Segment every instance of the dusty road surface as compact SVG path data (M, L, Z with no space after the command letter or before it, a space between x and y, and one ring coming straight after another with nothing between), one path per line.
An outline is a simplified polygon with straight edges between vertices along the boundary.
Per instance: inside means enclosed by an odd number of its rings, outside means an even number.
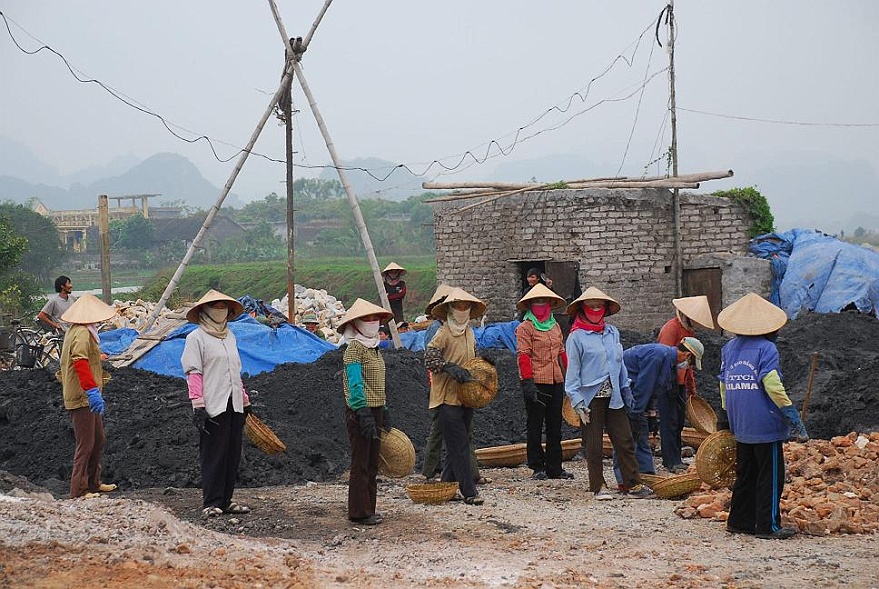
M404 485L419 478L381 480L378 505L386 520L377 527L358 527L345 520L347 488L343 481L238 490L235 499L254 508L251 514L201 520L199 489L147 489L86 500L37 500L0 497L0 587L62 588L71 586L168 588L175 587L401 588L418 587L604 588L641 587L746 588L879 587L879 539L874 535L799 536L783 542L725 533L723 521L681 519L672 512L679 502L659 499L631 499L618 496L612 501L596 501L586 490L585 462L565 463L576 477L573 481L531 481L528 468L484 469L493 482L480 488L487 501L480 507L451 502L436 506L416 505L406 496Z

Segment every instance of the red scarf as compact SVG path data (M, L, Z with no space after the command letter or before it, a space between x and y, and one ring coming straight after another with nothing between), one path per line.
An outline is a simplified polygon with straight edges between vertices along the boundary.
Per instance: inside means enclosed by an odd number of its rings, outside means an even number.
M604 313L602 310L600 320L596 323L588 321L582 312L578 313L570 329L570 333L578 329L595 332L601 332L605 329Z

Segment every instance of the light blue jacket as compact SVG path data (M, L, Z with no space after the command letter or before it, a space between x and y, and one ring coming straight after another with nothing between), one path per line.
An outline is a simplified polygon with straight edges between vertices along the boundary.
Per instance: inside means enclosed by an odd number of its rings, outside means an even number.
M609 378L613 388L609 407L616 410L631 405L631 394L628 375L623 359L623 352L618 329L608 323L602 333L579 329L571 332L566 343L568 362L565 380L565 390L574 408L588 407L603 382ZM624 396L629 398L624 402Z

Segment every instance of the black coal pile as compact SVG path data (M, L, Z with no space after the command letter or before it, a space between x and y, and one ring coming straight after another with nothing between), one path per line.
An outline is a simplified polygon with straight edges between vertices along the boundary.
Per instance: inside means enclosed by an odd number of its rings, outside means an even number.
M349 461L341 380L341 352L333 351L311 364L284 364L272 372L244 378L257 414L287 444L287 452L268 457L246 441L240 476L241 486L269 486L335 479L347 469ZM819 353L806 420L811 436L825 438L854 431L879 431L879 321L853 312L834 315L808 315L787 325L778 340L785 383L797 408L803 406L814 351ZM112 380L105 386L107 442L104 459L104 479L119 484L122 489L198 486L197 437L189 418L191 412L184 381L130 368L111 370ZM0 470L21 476L59 496L66 496L74 444L71 425L62 404L60 385L49 372L24 370L0 373ZM407 433L415 447L419 462L430 425L427 376L420 353L401 350L386 352L388 401L393 425ZM491 405L475 413L475 440L478 448L525 441L525 419L514 354L496 349L488 352L496 359L500 383L498 395ZM719 409L717 380L721 345L727 340L716 333L699 332L706 348L702 371L696 374L700 393ZM623 331L624 347L654 341L654 335ZM564 424L563 438L575 438L579 432Z

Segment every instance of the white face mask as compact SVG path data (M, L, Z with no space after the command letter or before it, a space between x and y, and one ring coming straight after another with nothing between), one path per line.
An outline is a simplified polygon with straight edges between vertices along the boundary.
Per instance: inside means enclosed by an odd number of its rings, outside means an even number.
M470 309L460 310L452 308L452 315L457 323L462 324L466 323L470 318Z
M380 325L380 320L370 321L364 321L357 319L355 321L355 325L358 331L367 338L374 338L378 336Z
M689 360L685 360L677 363L677 369L680 370L687 370L689 367Z

